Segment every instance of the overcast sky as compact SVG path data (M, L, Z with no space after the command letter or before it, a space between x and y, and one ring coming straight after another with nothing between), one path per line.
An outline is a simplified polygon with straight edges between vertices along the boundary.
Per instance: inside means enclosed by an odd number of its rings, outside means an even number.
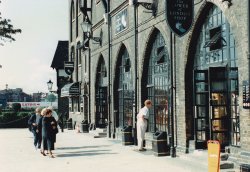
M5 88L5 84L9 84L9 88L23 88L24 92L31 93L40 91L44 92L48 91L46 83L50 78L54 82L53 87L54 91L56 88L56 72L50 68L51 63L55 52L58 40L68 40L68 0L1 0L0 7L0 12L2 13L2 17L11 19L14 27L22 29L22 33L15 36L16 41L11 43L7 43L3 46L0 46L0 65L3 65L0 69L0 90Z

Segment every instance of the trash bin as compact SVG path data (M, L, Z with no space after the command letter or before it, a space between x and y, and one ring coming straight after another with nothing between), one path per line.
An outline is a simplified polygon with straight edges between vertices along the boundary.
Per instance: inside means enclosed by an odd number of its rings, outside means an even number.
M89 131L89 125L87 120L83 120L81 123L80 131L84 133L88 133Z
M72 122L72 118L69 118L66 123L67 124L67 128L68 130L72 130L73 129Z
M240 167L240 172L250 172L250 164L241 164Z
M122 130L122 144L126 146L127 145L134 145L134 141L132 135L132 126L124 126L124 128Z
M154 155L159 156L169 156L170 154L170 147L168 143L167 137L167 133L166 132L158 131L159 132L155 132L153 136L152 146L154 154Z

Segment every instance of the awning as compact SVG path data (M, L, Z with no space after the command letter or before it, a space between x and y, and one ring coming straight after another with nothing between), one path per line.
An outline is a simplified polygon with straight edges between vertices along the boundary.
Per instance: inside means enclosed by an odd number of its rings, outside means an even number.
M80 87L79 82L73 82L75 83L66 84L61 90L61 97L67 97L76 96L80 96Z

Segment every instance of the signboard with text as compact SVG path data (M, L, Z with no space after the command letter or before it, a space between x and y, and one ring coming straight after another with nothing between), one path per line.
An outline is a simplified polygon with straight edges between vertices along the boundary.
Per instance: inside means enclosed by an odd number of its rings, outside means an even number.
M21 108L26 109L28 109L40 107L47 107L51 106L56 109L58 108L58 103L56 102L9 102L7 103L9 107L11 107L13 103L19 103L21 104Z
M168 24L170 28L176 35L180 36L180 37L184 35L189 31L191 27L193 22L194 10L194 0L166 0L166 19Z
M74 62L70 62L66 61L64 63L64 67L66 74L71 75L73 73L74 69Z
M250 92L249 87L249 82L247 81L243 81L243 108L246 109L250 109L250 95L249 90Z
M211 140L210 140L207 142L208 146L208 172L219 172L220 162L220 145L219 141Z

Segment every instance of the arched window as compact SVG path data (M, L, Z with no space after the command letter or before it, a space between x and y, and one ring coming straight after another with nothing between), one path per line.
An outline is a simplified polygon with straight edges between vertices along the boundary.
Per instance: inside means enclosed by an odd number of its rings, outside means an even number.
M81 48L78 48L77 51L78 65L81 65L82 63L81 50ZM79 41L77 44L77 47L81 47L79 46L81 45Z
M72 24L75 19L75 11L74 4L74 0L72 0L71 5L70 20L70 40L72 43L73 37L73 24Z
M149 58L145 58L144 71L143 75L145 75L143 78L142 91L147 92L147 96L144 98L142 94L142 104L146 99L150 99L153 103L153 107L149 110L149 123L148 128L150 132L161 131L169 131L170 127L169 123L170 109L171 86L171 77L170 60L168 52L166 48L165 40L162 35L159 31L155 31L151 39L150 44L147 49L147 53L146 53Z
M72 62L74 62L75 56L75 52L74 47L71 47L71 51L70 60Z
M230 144L240 146L239 106L238 79L238 60L236 54L236 48L232 30L223 12L217 7L214 4L209 11L205 20L201 28L196 47L196 50L193 68L194 72L193 81L194 79L194 88L195 126L195 139L198 143L202 143L202 146L206 145L207 140L219 140L221 144L221 149L223 149Z
M80 4L79 0L76 0L76 37L78 37L78 31L79 23L77 22L79 22L78 18L79 6L79 2Z
M226 19L223 13L218 7L214 6L213 7L210 11L202 27L198 41L196 49L196 51L194 69L207 69L207 68L216 64L221 63L227 64L231 67L237 67L238 65L238 59L236 58L235 47L235 42L232 31L229 24Z
M108 107L107 92L107 88L108 84L107 79L107 72L105 62L103 57L101 56L98 64L96 76L96 85L95 83L96 95L95 99L96 101L96 127L103 128L105 128L107 124L108 116Z
M133 109L134 91L133 80L131 67L131 63L128 52L127 51L125 46L119 56L117 74L119 74L118 89L118 101L119 125L121 127L128 125L132 126L133 118Z

